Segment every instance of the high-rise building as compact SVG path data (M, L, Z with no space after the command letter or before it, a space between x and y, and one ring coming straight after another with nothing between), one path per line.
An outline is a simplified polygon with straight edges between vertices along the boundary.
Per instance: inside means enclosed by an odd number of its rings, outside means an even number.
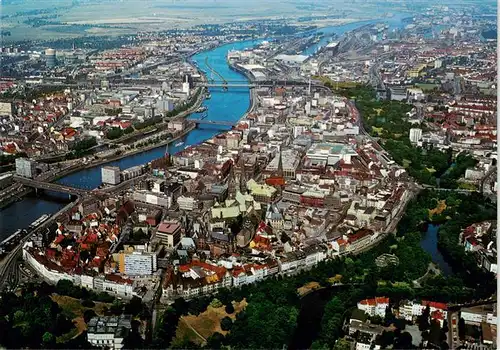
M187 74L182 85L182 92L186 94L188 97L190 94L190 85Z
M183 81L189 83L189 86L191 90L194 86L194 82L193 77L189 74L184 74L183 79Z
M34 177L36 173L36 162L32 160L25 158L17 158L16 161L16 173L17 175L29 178L34 178Z
M102 182L105 184L116 185L120 183L120 167L105 166L101 168Z
M46 64L48 68L52 68L55 67L56 63L56 50L54 49L49 48L45 50L45 52Z
M157 256L155 253L141 252L134 252L128 253L122 252L119 256L119 268L120 272L130 276L135 276L139 275L144 276L153 274L157 269Z

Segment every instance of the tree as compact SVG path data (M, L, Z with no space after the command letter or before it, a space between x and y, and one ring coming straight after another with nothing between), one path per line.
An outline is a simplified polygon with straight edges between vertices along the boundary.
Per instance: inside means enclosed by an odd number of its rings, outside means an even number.
M386 331L384 330L381 335L377 336L376 343L383 349L388 348L388 347L393 345L394 343L395 337L395 333L391 331Z
M120 138L125 133L121 129L117 127L113 127L106 133L106 137L111 140Z
M463 318L460 318L458 324L458 331L459 339L462 341L466 340L465 339L466 330L465 321Z
M215 298L210 302L210 306L213 308L219 308L223 306L222 302L216 298Z
M327 349L328 347L323 343L319 340L316 340L311 344L310 349L313 350ZM347 350L350 348L345 348L345 350ZM343 348L342 350L344 350Z
M216 332L210 336L207 340L206 348L209 349L220 349L224 340L224 335L218 332Z
M397 349L410 349L414 348L412 344L412 337L410 333L406 332L402 332L397 338L394 344L394 348Z
M124 309L124 313L127 314L131 315L136 316L142 313L144 306L141 299L136 296L135 296L125 305Z
M405 330L406 326L406 320L398 318L396 320L395 318L393 323L396 328L402 331Z
M443 333L448 333L449 331L448 323L446 319L445 319L443 323L443 325L442 329Z
M116 315L121 315L123 311L123 303L118 300L114 300L109 310L111 314Z
M85 310L83 316L85 324L86 323L88 323L92 318L97 316L94 310L90 309L89 310Z
M92 308L96 305L95 304L92 300L87 299L83 299L85 300L82 300L81 304L83 304L81 305L88 308Z
M429 319L430 315L430 307L428 304L422 313L423 314L418 317L418 321L419 330L421 331L425 331L429 329L430 327Z
M17 310L14 314L14 319L13 317L14 324L18 324L23 322L25 317L25 313L21 310Z
M227 316L223 318L222 318L220 322L221 328L221 329L225 331L229 331L231 329L233 324L232 319Z
M440 325L438 321L434 319L431 322L429 332L429 341L433 344L439 346L441 343L442 334Z
M55 338L53 334L49 332L45 332L42 337L42 340L44 344L46 347L51 346L55 343Z
M339 338L335 343L334 347L333 345L333 350L350 350L351 348L351 343L344 338Z
M233 314L235 311L233 304L231 302L229 303L225 306L225 312L228 314Z

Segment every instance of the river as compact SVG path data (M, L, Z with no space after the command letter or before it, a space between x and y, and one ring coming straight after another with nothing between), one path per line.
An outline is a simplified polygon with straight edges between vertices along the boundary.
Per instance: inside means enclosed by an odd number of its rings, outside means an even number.
M42 196L37 198L28 197L3 209L0 216L0 240L5 238L19 228L25 228L43 214L56 212L65 205L59 201L55 201L50 197ZM235 121L240 119L250 107L249 88L232 88L225 92L218 88L210 88L211 98L202 103L208 108L206 119L216 121ZM202 129L193 130L184 138L182 146L176 147L172 144L167 148L161 147L131 156L109 163L122 169L147 163L163 156L167 151L172 154L181 150L187 146L201 143L221 132L219 128L212 128L208 126ZM206 66L205 61L227 80L240 80L247 79L242 75L229 68L226 61L226 55L229 50L240 50L252 47L264 40L253 40L224 45L211 50L199 53L191 58L197 63L199 68L210 76L209 70ZM101 165L90 169L83 170L60 179L59 183L78 188L95 188L101 184ZM332 34L341 35L362 25L381 22L374 20L351 23L344 25L321 28L314 31L326 34L321 41L305 50L303 54L313 54L320 47L328 43ZM382 19L393 29L405 27L401 20L409 15L405 14L398 14L390 18Z
M428 224L426 230L420 243L421 248L431 255L433 262L438 266L442 273L442 274L446 276L452 274L452 269L450 265L446 262L443 256L439 250L437 245L438 241L438 233L439 225L429 224Z

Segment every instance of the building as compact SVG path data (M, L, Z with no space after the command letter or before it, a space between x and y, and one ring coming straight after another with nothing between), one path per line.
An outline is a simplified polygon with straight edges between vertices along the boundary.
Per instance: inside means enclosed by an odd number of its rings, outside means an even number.
M126 169L122 171L121 175L124 181L129 180L131 179L142 175L144 170L143 166L139 166L134 166Z
M176 222L164 222L159 225L158 230L156 234L156 238L157 238L164 244L169 248L173 248L180 242L181 236L181 225Z
M306 158L305 167L318 167L333 166L342 160L347 164L351 164L351 158L357 156L356 152L351 146L338 143L313 143L309 149L306 154Z
M56 63L56 50L54 49L49 48L45 50L46 65L48 68L52 68L55 67Z
M110 316L94 317L89 321L87 331L87 338L88 342L97 347L112 349L121 349L124 345L124 340L132 328L130 315L123 315L119 316Z
M415 143L416 143L422 139L422 129L418 128L412 128L411 127L409 136L410 142Z
M436 302L422 300L421 302L407 301L400 304L399 309L399 317L404 319L408 321L413 321L419 316L421 315L428 305L431 312L430 317L436 320L442 325L447 316L447 304Z
M375 297L377 298L361 300L358 304L358 308L366 313L370 316L376 316L385 317L386 310L389 305L389 298L383 297Z
M194 260L188 264L180 265L176 273L172 270L168 271L163 287L162 297L168 299L173 299L174 297L181 296L185 298L190 298L205 294L215 293L219 288L228 288L232 286L233 281L232 276L225 267L214 265L204 262Z
M460 317L463 318L466 324L470 324L478 326L485 322L485 323L493 325L497 324L496 308L496 304L485 304L487 305L482 305L465 308L462 308L460 312Z
M121 252L118 259L119 263L119 268L120 272L130 276L139 275L150 275L154 273L157 269L157 256L155 253L139 252L132 252L128 253L124 252Z
M105 166L101 168L102 182L105 184L116 185L120 183L120 167Z
M36 162L32 160L25 158L17 158L16 161L16 174L20 176L30 178L34 178L36 174Z

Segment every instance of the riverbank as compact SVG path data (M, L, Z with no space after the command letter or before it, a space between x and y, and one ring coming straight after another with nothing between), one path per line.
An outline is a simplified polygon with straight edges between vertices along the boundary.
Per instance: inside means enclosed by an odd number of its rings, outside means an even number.
M227 60L227 55L226 57L226 61L230 69L244 76L249 82L249 84L255 83L255 78L252 73L240 67L236 64L232 64L228 61ZM251 113L256 109L256 100L255 89L253 88L249 88L249 93L250 103L248 108L244 115L242 116L238 122L244 119Z
M21 200L26 196L32 192L33 190L29 188L24 188L23 190L22 188L20 193L11 195L0 200L0 210L1 210L16 202Z
M125 158L149 151L157 148L164 147L184 137L189 133L197 127L194 123L190 123L188 127L179 134L173 138L156 143L152 145L146 146L139 149L129 151L122 154L117 155L104 159L93 162L60 174L50 182L59 180L64 177L85 169L89 169Z
M75 167L70 174L59 179L57 183L71 187L89 189L97 188L101 183L101 173L99 165L105 164L117 166L123 169L147 163L164 155L166 150L161 147L168 143L164 142L148 146L139 150L110 157L91 164L87 164L79 171ZM210 89L212 98L201 103L208 108L206 119L214 121L236 121L247 115L255 104L255 98L250 106L249 91L244 89L233 89L223 92L217 89ZM5 208L2 214L13 219L0 221L0 235L7 236L22 227L22 223L34 220L48 211L55 212L60 209L60 203L54 202L42 197L33 199L28 196L21 201L17 201ZM230 69L226 62L227 51L233 49L240 50L257 45L262 39L252 41L238 42L218 47L210 51L202 51L191 58L199 70L207 71L204 63L205 57L209 56L209 63L229 81L234 80L242 80L242 74ZM175 142L168 145L168 153L173 154L182 150L187 146L192 146L208 140L221 133L221 131L208 126L203 128L196 128L184 134L183 145L175 146Z

